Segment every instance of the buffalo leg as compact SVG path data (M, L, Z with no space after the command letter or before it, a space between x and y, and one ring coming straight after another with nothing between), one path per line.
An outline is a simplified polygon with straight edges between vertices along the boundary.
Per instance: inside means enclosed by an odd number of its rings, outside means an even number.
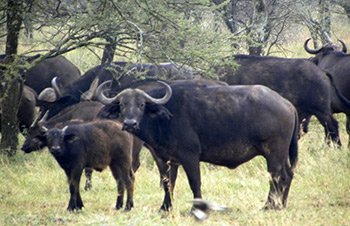
M164 167L162 172L161 173L162 181L164 192L164 198L162 206L161 206L159 211L168 211L171 209L172 205L173 193L177 177L178 169L178 165L173 164L173 165L168 166L167 164L164 164Z
M182 159L182 162L181 162L187 176L191 190L192 190L193 196L195 198L202 198L201 191L201 181L200 168L199 159L192 158L188 157L188 159Z
M116 204L116 209L118 210L122 208L123 207L124 199L125 186L123 182L119 180L117 184L118 184L118 194Z
M70 199L67 210L69 211L73 211L76 209L78 210L82 208L83 207L83 203L81 198L79 189L80 181L83 169L74 169L69 175L68 177L69 183Z
M94 171L90 168L85 168L85 173L86 181L85 185L84 190L88 191L89 190L92 188L92 181L91 179L92 175L92 171Z
M164 197L163 202L160 208L159 212L164 211L168 211L171 209L172 205L171 200L173 196L173 187L175 186L175 182L177 177L178 165L168 165L167 163L157 156L155 151L151 146L146 143L144 145L150 152L152 156L156 163L160 176L160 182L163 187L164 191Z
M272 209L278 210L286 207L290 187L293 177L293 173L287 161L286 161L282 165L277 158L276 160L268 160L268 170L271 175L270 185L270 189L267 200L264 207L265 210Z
M330 138L336 145L341 146L341 144L339 136L339 132L338 123L336 119L331 115L333 114L318 114L316 116L320 122L323 126L325 130L326 135L326 139L328 142Z
M348 146L350 149L350 115L346 115L346 130L348 134L349 138L348 142Z
M134 175L133 171L131 167L125 166L128 164L124 164L114 161L110 164L110 168L114 177L117 182L118 180L118 193L116 205L116 209L118 209L122 208L123 204L123 198L125 189L126 187L127 193L127 199L125 207L125 210L128 211L133 207L133 202L134 180Z
M302 129L302 130L305 134L308 133L310 120L312 115L308 115L304 117L303 116L299 116L299 121L302 121L300 122ZM299 133L299 138L301 137Z
M143 141L138 138L134 136L133 135L133 140L132 157L132 168L134 172L136 172L140 165L140 153L143 147L144 143Z

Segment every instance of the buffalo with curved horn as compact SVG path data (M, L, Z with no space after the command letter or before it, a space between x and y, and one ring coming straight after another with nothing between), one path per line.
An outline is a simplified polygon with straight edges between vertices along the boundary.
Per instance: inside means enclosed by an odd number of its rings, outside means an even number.
M201 161L223 166L233 169L259 155L263 156L267 161L267 168L271 175L270 190L264 209L277 209L286 207L289 190L293 176L293 171L297 164L298 116L296 110L292 104L277 93L266 87L258 85L254 86L233 86L199 85L191 81L183 81L175 84L160 82L163 87L150 90L146 93L136 87L125 89L114 97L105 97L102 90L99 94L106 105L99 113L99 117L117 119L123 123L123 129L132 133L151 146L158 157L171 164L171 174L169 183L174 186L177 174L178 166L182 165L186 173L194 198L202 198L200 169L199 165ZM168 210L171 206L171 201L166 195L161 210Z
M310 38L305 41L304 48L308 53L316 55L310 59L313 62L321 69L326 71L332 74L335 86L339 91L346 99L350 99L350 63L350 55L345 52L347 52L347 48L344 42L340 40L337 40L341 43L341 47L333 43L328 43L318 49L311 49L308 47L308 43L311 39ZM332 104L332 113L340 113L342 112L346 114L346 130L349 135L349 141L348 146L350 146L350 110L341 105Z

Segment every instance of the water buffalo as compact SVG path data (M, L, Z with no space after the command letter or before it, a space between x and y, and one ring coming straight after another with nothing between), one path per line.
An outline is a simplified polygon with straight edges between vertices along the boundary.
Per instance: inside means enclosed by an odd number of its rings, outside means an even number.
M161 82L165 88L151 90L147 93L137 88L128 88L113 97L107 97L100 93L101 99L106 105L98 115L102 118L116 118L123 123L123 128L137 136L151 146L156 154L165 162L170 162L171 170L170 183L175 186L178 164L182 165L186 173L194 198L201 198L200 161L228 167L232 169L259 155L263 155L267 162L267 168L271 175L270 190L265 206L266 209L278 209L286 206L290 186L293 176L293 170L296 166L298 147L298 116L293 104L265 86L203 86L184 81L173 85ZM161 209L167 209L171 207L171 199L164 199Z
M75 122L69 123L62 128L53 128L46 131L45 135L50 152L55 158L68 177L69 185L69 190L71 195L67 210L72 211L82 209L83 203L80 194L79 187L81 175L84 168L89 167L102 172L108 165L111 170L114 177L118 184L118 192L116 205L116 209L122 208L123 202L124 190L127 189L127 198L125 210L130 210L133 206L134 174L132 167L132 147L133 139L132 135L121 130L122 126L119 122L107 120L99 120L90 122Z
M235 55L234 59L237 63L239 67L235 71L230 67L220 67L216 70L221 75L221 79L231 85L250 85L257 84L264 85L272 89L290 101L297 109L299 116L299 122L301 123L303 119L310 117L311 115L315 115L325 129L326 139L331 138L336 145L341 145L338 128L338 123L332 115L331 105L343 106L343 108L350 109L350 103L337 90L332 82L331 76L320 69L310 61L305 59L294 59L275 57L267 57L243 55Z
M80 72L78 68L63 56L57 56L57 57L46 59L40 62L31 68L27 71L21 69L20 72L25 78L23 91L22 98L18 111L18 118L20 125L19 127L22 133L23 129L28 129L32 122L35 117L35 109L32 104L37 104L37 95L41 92L47 87L51 86L51 81L55 76L59 80L57 84L59 87L63 87L72 83L72 82L80 77ZM27 58L22 60L29 62L39 57L40 55L35 56ZM0 55L0 63L2 62L6 55Z
M350 99L350 63L350 55L346 53L347 49L345 43L339 40L342 45L342 48L335 44L329 43L318 49L314 50L308 47L308 43L311 39L307 39L304 44L304 48L308 53L316 55L310 59L320 68L331 73L332 74L335 85L339 90L345 98ZM350 146L350 111L341 107L343 106L332 105L332 109L333 113L337 113L344 112L346 115L346 130L349 135L349 141L348 146Z
M40 150L47 147L47 143L45 135L45 131L43 127L49 129L57 127L61 127L67 123L71 121L75 121L86 122L92 121L96 119L97 115L104 105L102 103L95 101L86 101L70 106L62 111L57 115L48 120L45 116L40 120L33 123L29 129L28 134L21 148L25 153L29 153ZM133 143L133 163L132 161L134 173L136 172L140 165L139 156L144 142L134 136ZM92 169L86 167L85 171L86 181L85 186L85 190L88 190L92 188L91 178L92 176Z
M29 128L30 126L34 121L36 117L36 108L35 110L36 104L37 94L34 90L29 87L25 85L23 87L23 92L18 111L17 115L19 126L20 133L21 132L25 131L24 130ZM0 132L1 130L1 110L0 112Z
M32 67L28 70L21 70L20 73L25 75L25 79L24 84L32 88L38 95L46 88L51 86L51 82L54 77L58 77L58 86L63 87L72 83L72 82L80 77L80 71L76 66L63 56L56 56L58 57L49 58L42 61ZM39 57L41 55L35 55L37 56L27 58L22 60L29 62L29 63ZM6 55L0 55L0 63L4 59Z
M56 84L56 78L52 82L52 87L46 89L39 94L39 104L41 107L41 112L45 112L46 110L50 110L49 118L70 105L80 102L83 94L84 99L94 100L94 90L96 86L107 80L113 80L112 89L118 89L127 86L141 77L155 78L182 79L192 78L195 76L196 70L189 67L170 63L152 64L145 63L141 64L133 64L126 62L114 62L110 64L100 65L87 71L83 76L72 84L62 89Z

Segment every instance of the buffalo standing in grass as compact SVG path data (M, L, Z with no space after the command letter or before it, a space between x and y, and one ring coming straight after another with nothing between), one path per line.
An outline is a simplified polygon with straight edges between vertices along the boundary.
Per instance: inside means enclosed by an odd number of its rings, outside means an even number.
M308 47L308 43L310 39L307 39L303 46L308 53L316 55L310 60L313 62L320 68L332 74L335 85L341 93L345 98L350 99L350 55L346 53L347 49L345 43L339 40L342 45L342 49L337 44L329 43L325 45L319 49L313 50ZM348 146L350 146L350 109L345 109L340 105L332 105L332 109L333 113L337 113L344 112L346 115L346 130L349 136L349 141Z
M100 120L86 123L78 122L73 122L68 124L63 128L53 128L46 131L45 135L47 140L47 144L50 152L55 158L67 175L69 183L70 199L67 210L72 211L82 209L83 203L80 194L79 187L81 175L84 168L89 167L101 172L109 165L113 176L117 182L118 186L118 192L116 205L116 209L122 208L123 202L124 190L127 189L127 198L125 210L130 210L133 206L134 174L132 167L132 147L133 139L132 135L121 130L122 126L120 123L108 120Z
M200 161L228 167L232 169L259 155L264 156L267 161L267 169L271 175L270 190L265 206L266 209L278 209L286 206L289 190L293 176L293 170L297 164L298 117L294 106L275 92L264 86L201 86L190 83L184 82L172 85L161 82L166 88L151 90L148 95L142 90L135 88L126 89L114 97L108 98L101 93L101 99L106 105L100 113L99 117L106 118L115 117L123 123L123 128L137 136L151 146L157 155L165 162L170 162L172 166L170 182L174 186L179 163L184 167L194 198L202 198L201 190ZM164 200L161 209L166 210L171 207L171 200Z
M71 121L77 121L86 122L93 121L96 117L98 113L104 105L99 102L93 101L87 102L82 102L75 105L72 105L50 119L46 121L46 117L42 118L40 121L36 121L28 130L28 135L25 140L21 148L25 153L29 153L40 150L47 146L47 144L44 127L48 129L59 127L63 126ZM135 173L140 165L139 155L143 146L143 142L134 136L133 143L132 159L133 169ZM85 190L91 189L92 185L91 180L92 172L92 168L86 168L85 173L86 179Z
M350 109L350 102L345 98L339 92L334 86L331 77L307 59L294 59L274 57L264 57L244 55L235 55L234 59L237 63L239 67L235 71L229 67L221 67L217 69L218 73L222 76L222 80L226 82L230 85L251 85L258 84L266 86L277 92L282 96L290 101L296 108L299 115L299 123L301 124L304 119L314 115L323 126L325 130L326 138L330 138L336 144L341 145L339 137L338 123L332 114L332 110L331 106L335 105L340 106L344 109Z

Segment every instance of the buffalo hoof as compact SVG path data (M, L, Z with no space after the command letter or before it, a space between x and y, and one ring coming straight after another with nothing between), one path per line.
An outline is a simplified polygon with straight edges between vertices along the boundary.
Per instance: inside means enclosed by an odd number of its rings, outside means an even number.
M78 206L74 207L70 207L70 205L67 209L67 211L72 212L81 210L83 206L81 207L76 207Z
M266 203L262 209L263 210L265 211L270 210L281 210L285 208L282 204L278 204L269 202L267 203Z
M85 184L84 190L87 191L91 190L92 188L92 184L88 182Z
M127 203L125 207L125 211L130 211L133 207L133 203L131 202L129 203Z

